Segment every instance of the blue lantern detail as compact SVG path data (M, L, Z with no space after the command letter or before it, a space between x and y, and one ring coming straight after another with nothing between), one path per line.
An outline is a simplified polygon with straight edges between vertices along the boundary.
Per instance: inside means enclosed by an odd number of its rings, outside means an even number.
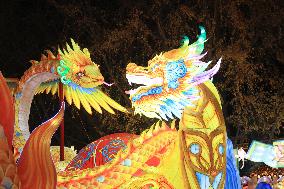
M186 75L187 71L186 64L185 66L184 61L185 60L181 59L177 61L169 62L166 66L166 78L168 82L168 88L172 88L176 89L179 85L178 79L184 77Z
M53 67L51 67L51 71L50 69L51 73L55 73L55 68Z
M190 151L191 153L196 155L197 154L199 153L201 149L200 150L200 145L196 143L192 144L190 146Z
M85 88L80 86L75 83L71 82L70 82L66 85L70 86L73 90L77 90L75 89L79 90L84 93L91 94L94 92L96 92L96 88L95 87L93 88Z
M162 89L163 91L162 87L155 87L157 88L153 88L151 89L146 92L139 94L136 95L132 97L132 102L134 102L141 99L143 96L153 95L162 93Z
M104 176L99 176L97 179L97 181L101 183L104 182L105 178Z
M15 93L17 94L15 95L17 99L21 98L22 97L22 93L20 91L19 93Z
M218 148L220 154L223 155L224 153L224 147L221 143Z
M132 163L130 159L125 159L122 163L122 165L130 167Z
M21 136L21 133L17 131L16 134L17 137Z
M179 84L180 83L176 80L174 81L170 81L168 84L168 88L173 88L174 89L178 88Z
M19 153L22 153L23 149L24 148L18 148Z

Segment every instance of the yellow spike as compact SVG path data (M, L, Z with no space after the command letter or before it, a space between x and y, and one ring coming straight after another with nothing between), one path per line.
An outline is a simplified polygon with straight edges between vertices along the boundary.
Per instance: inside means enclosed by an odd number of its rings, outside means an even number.
M93 97L92 95L88 94L85 95L85 96L90 105L94 108L97 112L102 113L102 110L98 103Z
M60 55L63 55L63 53L59 47L58 46L58 51Z
M53 96L58 90L58 83L54 83L52 86L51 92Z
M43 53L41 56L41 62L43 60L47 60L47 58Z
M52 85L48 85L46 89L46 94L47 94L51 91Z
M75 105L79 110L80 108L80 101L75 90L72 89L70 90L73 101Z
M46 50L46 51L48 55L48 57L46 58L51 59L55 59L56 58L53 53L49 50Z
M68 86L64 85L64 96L65 96L67 101L69 104L70 106L72 103L72 95L71 92L72 94L71 90L73 90L69 87Z
M67 50L69 53L73 51L71 47L70 47L68 43L66 43Z
M156 133L160 130L160 126L159 125L160 121L158 121L155 125L154 129L154 133Z
M109 97L101 91L99 90L98 92L101 98L105 101L112 107L122 112L127 112L126 108L125 108Z
M84 47L83 52L87 57L90 57L90 54L87 48L85 48Z
M41 93L45 92L46 88L47 90L48 85L44 85L43 84Z
M34 94L40 94L42 91L42 86L40 86L36 89L36 93Z
M37 89L36 93L42 93L44 89L43 86L40 85Z
M40 93L40 87L38 87L35 92L35 95Z
M78 44L71 38L71 43L73 47L74 51L79 50L80 50L80 48Z
M102 99L98 92L96 92L92 95L93 97L100 105L101 106L110 113L112 114L116 114L115 113L104 100L105 99Z
M138 140L142 143L144 140L146 133L147 132L142 132L140 135L139 139L141 140Z
M29 62L33 65L37 64L39 62L35 60L30 60Z
M176 122L175 118L174 120L172 120L170 129L171 128L172 129L176 129L175 126L175 120Z
M69 55L67 51L68 50L63 49L64 54L65 56L69 56Z
M145 136L147 137L145 138L151 138L153 135L153 129L154 123L147 132Z
M92 114L92 110L90 105L88 101L86 99L84 94L83 94L78 90L76 90L78 96L80 100L80 101L85 109L89 114Z
M162 122L161 128L162 130L166 130L168 127L166 123L164 122Z

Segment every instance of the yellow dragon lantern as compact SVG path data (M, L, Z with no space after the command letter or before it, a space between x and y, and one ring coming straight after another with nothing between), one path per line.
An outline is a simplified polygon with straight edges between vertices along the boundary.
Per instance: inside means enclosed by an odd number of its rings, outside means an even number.
M13 142L15 150L21 153L26 142L30 135L28 122L31 104L32 101L35 94L45 92L55 94L58 92L59 81L64 84L63 90L66 101L70 104L74 104L79 110L81 106L90 114L92 114L92 108L97 112L102 113L102 108L113 114L115 113L112 108L114 108L126 113L126 109L107 96L101 89L101 85L104 84L110 86L111 84L106 83L99 69L99 65L96 64L91 60L89 51L85 48L82 50L76 42L71 38L71 47L66 43L66 49L58 49L58 54L56 57L51 51L47 51L48 56L42 55L41 60L39 61L31 60L32 65L24 74L21 78L15 95L15 109L16 113L14 138Z
M214 67L207 71L204 71L211 62L205 63L200 60L205 54L201 55L206 38L206 34L204 28L200 27L201 31L197 41L190 45L187 37L184 38L183 43L181 47L158 55L148 62L148 66L144 68L133 63L128 64L127 69L127 78L129 83L141 84L143 86L127 91L129 95L136 113L143 114L148 117L157 118L167 120L169 119L180 118L179 129L175 140L172 155L166 157L168 164L181 172L162 170L165 176L175 188L224 188L226 169L226 130L223 116L220 104L220 98L216 89L210 80L220 67L221 58ZM173 158L172 162L168 161Z
M126 148L119 151L112 160L105 164L92 168L60 171L56 173L49 148L51 135L57 127L63 115L62 109L55 117L36 129L30 136L26 135L28 140L24 148L18 164L18 171L14 171L9 175L19 188L27 189L34 188L46 189L57 188L99 188L106 189L110 188L141 189L159 188L172 189L236 189L241 187L237 184L233 184L239 179L236 173L232 151L232 145L226 135L226 130L218 93L211 80L220 67L221 60L214 66L206 71L209 64L201 61L206 35L205 29L200 27L201 31L197 41L190 45L186 36L181 47L158 55L148 62L148 67L142 67L131 62L127 67L127 82L144 85L126 92L131 95L130 96L135 113L142 114L148 117L162 119L136 137L131 136ZM91 74L93 69L82 71L69 62L80 62L81 66L86 59L63 56L64 62L57 60L45 69L54 73L54 78L60 79L65 85L67 102L74 102L78 108L78 97L86 110L91 105L96 111L92 99L99 103L98 93L94 94L93 87L97 87L97 83L89 86L89 81L85 86L75 79ZM125 112L125 109L111 101L100 92L103 101L101 105L108 102L115 108ZM48 83L40 85L37 83L38 90L57 91L51 87L53 83ZM6 136L10 136L12 132L5 132ZM98 79L99 85L103 83L102 79ZM9 124L3 128L9 131ZM68 52L74 52L67 47ZM85 56L87 51L81 51ZM39 141L39 136L45 139ZM8 137L8 144L12 138ZM25 83L30 80L26 77ZM7 146L4 150L9 151ZM69 90L73 90L70 95ZM24 96L20 94L18 98ZM68 54L64 52L59 54Z

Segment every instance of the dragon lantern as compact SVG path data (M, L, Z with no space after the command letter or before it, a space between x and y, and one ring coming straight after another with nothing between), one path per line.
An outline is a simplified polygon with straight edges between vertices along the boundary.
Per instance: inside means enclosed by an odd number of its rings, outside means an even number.
M59 50L59 56L55 57L52 53L48 52L48 57L43 56L40 62L33 61L33 65L22 77L16 97L16 125L13 145L22 152L18 166L18 172L14 171L12 175L19 175L19 177L13 177L15 182L25 189L36 188L128 188L154 188L203 189L240 188L238 175L234 160L232 144L227 138L225 124L221 108L220 98L216 89L211 80L220 67L221 59L210 69L206 70L210 63L201 61L206 54L201 54L206 40L206 33L204 28L200 26L200 34L196 42L189 44L189 40L186 36L181 47L158 55L148 62L148 67L142 67L130 62L126 69L126 77L130 85L135 84L143 85L128 91L135 113L160 120L138 136L130 134L116 134L102 138L90 144L73 159L64 171L56 172L52 160L49 148L51 135L56 129L63 115L63 108L54 118L40 126L30 135L28 131L27 121L31 101L35 93L45 91L55 94L58 88L58 82L64 83L65 96L68 103L74 103L76 107L80 109L80 103L91 114L91 107L100 112L102 107L111 113L114 113L111 107L125 112L126 110L104 94L99 87L105 81L100 73L97 65L92 62L87 48L82 50L72 39L72 49L68 44L66 50ZM96 159L103 156L104 161L92 166L86 164L92 155ZM4 128L9 131L5 133L8 139L12 132L8 123ZM35 166L32 159L38 162ZM44 140L38 139L45 136ZM44 132L45 128L48 132ZM43 154L42 158L39 154Z

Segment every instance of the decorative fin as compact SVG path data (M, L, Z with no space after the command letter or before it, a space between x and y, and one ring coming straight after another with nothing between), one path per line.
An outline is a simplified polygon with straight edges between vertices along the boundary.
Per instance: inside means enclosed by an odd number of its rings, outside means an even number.
M29 62L33 65L38 64L36 63L40 63L38 61L34 60L30 60Z
M79 51L80 49L79 45L71 38L71 43L74 49L74 51Z
M6 135L9 147L12 149L12 142L14 131L15 112L14 109L13 99L11 95L11 93L1 72L0 73L0 102L1 106L0 111L0 123L2 126L4 130L5 135Z
M46 88L46 86L43 86L41 85L37 88L36 93L36 94L43 93Z
M216 98L218 102L219 103L221 108L222 108L221 103L221 98L218 92L218 91L212 82L212 80L211 82L210 80L203 83L206 85Z
M51 94L53 95L57 94L55 93L58 92L58 83L54 83L52 86L51 90Z
M122 106L108 96L101 91L99 89L98 92L101 96L103 100L104 100L112 107L122 112L127 112L126 108Z
M82 91L76 90L77 93L80 100L80 101L85 109L89 114L92 114L92 110L90 105L88 101L86 100L85 95L80 92Z
M43 83L37 88L36 93L37 94L43 93L45 90L46 94L47 94L51 92L54 95L58 90L58 81L56 80L54 81L52 81Z
M58 48L59 55L63 55L63 53L59 47Z
M48 60L47 59L47 57L43 54L41 54L41 60L40 61Z
M85 96L87 100L94 109L98 112L102 114L102 110L100 106L96 100L94 99L92 95L88 94L85 95Z
M65 96L68 103L70 106L72 103L72 93L71 95L72 92L71 91L72 89L66 85L64 85L64 96Z
M54 59L56 59L55 55L49 50L46 50L46 51L48 55L48 57L47 57L49 60Z
M75 105L79 110L80 108L80 101L77 94L76 90L70 90L71 92L72 98Z
M102 95L96 92L96 93L93 94L93 97L100 105L101 106L107 111L112 114L116 114L115 113L112 109L113 108L109 108L111 107L102 99L101 100L102 96Z
M175 118L174 121L173 119L170 125L171 127L169 128L174 129L175 129L175 120L176 122Z
M18 170L19 176L21 183L21 188L26 189L34 188L49 189L56 189L57 178L56 171L51 155L50 148L51 138L52 136L59 126L64 114L64 101L61 106L60 111L54 117L49 120L45 122L40 126L35 129L30 136L24 148L21 156L19 162Z
M51 91L52 85L48 85L46 89L46 94L47 94Z
M69 54L70 53L73 51L71 47L70 47L68 43L66 43L66 47Z

